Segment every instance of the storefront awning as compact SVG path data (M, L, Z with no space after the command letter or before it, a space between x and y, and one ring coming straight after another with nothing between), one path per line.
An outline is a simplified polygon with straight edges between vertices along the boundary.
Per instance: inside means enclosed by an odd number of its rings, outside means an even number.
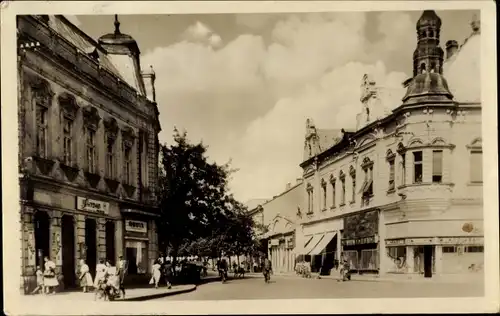
M310 255L318 255L322 252L335 236L337 234L334 232L327 232L314 248L313 248L309 254Z
M305 250L305 246L307 246L311 241L313 237L314 236L309 236L305 238L307 239L303 245L297 245L297 246L294 251L296 255L304 255L306 254Z
M325 235L317 234L319 235L314 235L312 239L307 245L304 250L305 251L303 254L308 256L312 249L314 249L323 237Z

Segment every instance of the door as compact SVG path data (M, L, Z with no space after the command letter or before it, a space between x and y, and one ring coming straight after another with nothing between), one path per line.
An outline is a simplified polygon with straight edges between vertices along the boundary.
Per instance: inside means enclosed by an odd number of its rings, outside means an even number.
M107 221L105 227L105 231L106 253L106 259L109 260L112 265L115 265L115 223L112 221Z
M64 284L65 288L70 288L74 287L76 283L75 268L75 237L74 218L69 215L63 215L61 221L62 247L62 271L64 278Z
M89 267L92 276L94 280L95 277L96 268L97 260L97 244L96 237L97 239L96 230L96 221L88 217L85 221L85 234L86 256L86 262Z
M429 278L433 277L432 276L432 264L433 260L432 256L433 250L433 246L424 246L424 250L423 248L424 254L424 277Z
M127 247L126 250L126 259L128 262L128 273L131 274L137 274L137 249L135 248Z
M35 236L36 258L36 265L42 267L42 271L44 263L43 257L47 256L48 258L50 255L50 220L49 216L46 212L42 211L37 211L34 215L34 232Z

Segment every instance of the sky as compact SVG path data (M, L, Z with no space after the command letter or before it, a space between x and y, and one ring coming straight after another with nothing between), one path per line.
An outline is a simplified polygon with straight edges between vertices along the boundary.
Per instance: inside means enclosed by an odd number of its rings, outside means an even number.
M222 164L231 161L233 167L240 170L232 176L230 187L236 198L244 202L256 198L270 198L283 192L288 182L294 183L303 174L299 166L302 161L306 118L312 118L318 128L354 128L356 114L361 110L360 85L364 74L372 75L378 85L396 91L389 107L395 109L404 93L400 84L412 74L412 55L416 45L416 23L422 11L395 12L356 12L273 14L127 15L119 16L121 32L133 36L141 50L141 62L143 70L152 65L156 73L156 91L162 129L160 142L171 143L174 126L187 132L191 142L202 141L207 146L210 159ZM470 21L478 11L436 11L442 20L441 45L452 38L460 43L471 33ZM114 30L114 16L105 15L69 16L68 18L94 39Z

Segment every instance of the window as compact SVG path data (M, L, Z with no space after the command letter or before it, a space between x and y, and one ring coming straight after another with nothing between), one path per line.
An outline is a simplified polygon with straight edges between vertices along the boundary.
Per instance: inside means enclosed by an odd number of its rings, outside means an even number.
M132 170L131 151L131 147L127 145L124 145L124 180L126 184L131 184L132 176Z
M322 209L325 210L327 205L327 185L325 181L323 179L321 183L322 189L322 199L323 197L322 204Z
M355 175L351 177L352 179L352 200L350 201L354 202L355 201L356 191L356 180Z
M341 205L344 205L345 204L345 200L346 188L345 177L344 177L342 178L341 179L341 184L342 188L341 197Z
M422 181L423 172L422 151L417 151L413 153L414 159L414 183L421 183Z
M95 132L93 129L87 128L87 145L86 143L87 149L87 171L90 173L96 173L96 153L95 136Z
M401 169L401 185L405 185L406 183L406 154L402 154L401 157L401 165L400 163Z
M36 109L36 120L37 132L36 147L36 151L39 156L44 158L47 157L47 137L48 123L47 125L48 109L45 107L37 104Z
M332 208L335 208L336 204L336 179L331 179L332 194Z
M72 139L73 121L67 117L63 117L63 159L65 164L69 166L72 162L72 154L73 150L72 143Z
M114 179L115 177L115 172L114 151L114 138L108 136L106 142L106 176L110 179Z
M466 246L464 252L471 253L483 253L484 251L484 246Z
M483 171L482 160L482 150L473 150L471 151L470 160L470 178L472 183L481 183L483 182L482 175Z
M389 187L389 191L391 191L395 189L395 160L393 159L391 159L388 161L389 165L389 181L388 183Z
M442 252L445 253L456 253L456 247L452 246L443 246L442 248Z
M371 165L364 168L364 173L365 177L363 185L361 189L362 196L365 197L369 197L373 195L373 165Z
M433 157L432 178L432 182L435 183L440 183L442 182L443 164L443 151L441 150L434 150L433 153Z

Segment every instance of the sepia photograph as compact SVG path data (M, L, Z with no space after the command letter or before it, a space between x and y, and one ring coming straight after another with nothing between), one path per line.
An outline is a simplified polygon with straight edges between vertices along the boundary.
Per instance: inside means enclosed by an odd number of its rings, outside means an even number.
M8 293L18 297L9 311L41 307L49 314L91 314L84 309L69 308L72 303L110 313L145 313L152 306L165 313L188 313L182 306L198 306L198 313L224 313L216 307L225 302L233 306L303 301L316 306L315 300L369 299L408 300L405 311L436 298L463 300L490 297L490 309L498 303L498 257L498 237L496 102L496 53L491 48L496 20L479 5L455 7L423 2L411 8L386 2L376 11L368 6L325 10L309 10L303 1L270 9L213 11L207 1L207 13L191 4L191 12L169 12L175 3L166 1L141 7L140 3L120 9L118 2L77 11L58 12L55 4L24 13L14 12L9 1L1 9L14 23L1 34L11 33L9 45L1 48L14 56L7 70L2 59L2 82L9 78L9 103L2 99L3 196L8 197L9 219L2 226L19 234L4 252L4 270L13 256ZM271 312L290 312L294 309L276 305ZM470 310L485 311L479 303L471 303ZM218 302L205 310L199 304ZM382 312L365 306L364 312Z

